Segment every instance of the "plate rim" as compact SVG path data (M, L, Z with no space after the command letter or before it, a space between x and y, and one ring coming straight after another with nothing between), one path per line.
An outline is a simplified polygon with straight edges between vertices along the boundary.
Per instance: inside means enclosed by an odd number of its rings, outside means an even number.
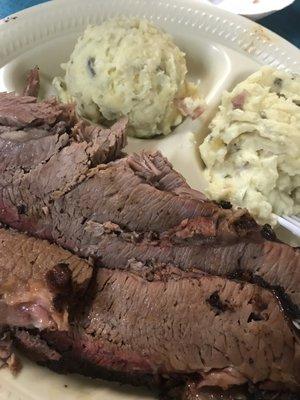
M240 51L252 58L256 51L262 51L261 48L268 47L270 43L267 38L270 38L271 42L274 46L278 46L279 52L284 50L284 54L292 53L292 59L294 56L296 63L296 67L300 69L300 53L298 49L287 41L269 30L241 16L233 14L227 11L203 2L199 0L185 0L185 10L191 9L188 13L192 13L195 6L201 16L204 11L203 20L211 21L214 18L219 18L218 22L232 24L232 35L228 37L228 43L235 44L237 39L233 40L240 32L244 37L246 33L250 31L254 34L250 37L254 42L261 39L262 43L261 47L253 43L253 52L249 47L247 52L244 47L251 46L245 37L241 43L236 46ZM48 9L53 9L72 4L82 3L82 0L52 0L54 1L44 3L25 9L6 18L7 22L0 23L0 45L6 40L9 42L9 37L14 37L14 35L22 35L27 26L32 26L32 18L36 18L41 17L41 24L45 19L45 15ZM42 38L35 37L36 33L31 36L27 32L28 43L23 46L21 41L18 43L9 43L7 49L7 55L0 47L0 64L5 65L5 64L32 47L59 36L59 32L50 31ZM124 0L128 3L157 3L161 4L171 0L162 1L146 0ZM15 390L7 387L3 391L7 390L7 396L12 394L21 400L26 393L25 391L16 395ZM213 28L207 31L213 38L217 39L222 31L217 29L213 34ZM71 24L68 29L71 32L77 31L77 27ZM179 9L184 5L178 0L173 0ZM97 0L98 5L108 0ZM206 26L205 22L202 31L200 28L198 32L205 31ZM0 398L7 398L1 396L4 394L0 392ZM111 3L116 3L116 0L110 0ZM31 399L36 398L36 395L32 395ZM178 24L185 24L184 20ZM91 0L90 3L95 3L95 0ZM23 23L23 28L18 24ZM235 29L236 25L240 28ZM159 22L157 19L153 22ZM213 15L212 19L209 15ZM2 52L4 56L1 57Z
M242 11L242 9L230 11L234 13L237 13L244 16L249 16L249 17L253 16L257 16L264 15L270 13L274 13L283 9L291 5L296 1L294 0L283 0L281 4L274 8L270 6L266 7L261 7L257 10L249 11L249 7L247 11ZM229 11L229 9L227 8L223 8L221 4L216 6L219 7L225 10Z
M147 0L110 0L109 4L104 0L89 0L84 3L80 0L54 0L39 4L13 14L0 22L0 60L1 67L6 64L20 54L33 47L65 34L82 30L84 26L98 19L99 13L92 12L91 8L95 5L100 8L113 9L116 4L118 11L110 12L110 16L123 14L140 16L144 15L142 9L146 7L151 11L154 7L162 11L162 16L146 16L155 23L171 21L187 28L192 27L194 31L214 41L239 52L247 55L259 63L273 66L279 69L289 70L300 73L300 52L298 48L272 31L244 17L222 9L201 0L171 0L167 1ZM84 10L80 18L72 18L74 8ZM128 13L129 4L134 12ZM178 11L182 12L186 16L182 17Z

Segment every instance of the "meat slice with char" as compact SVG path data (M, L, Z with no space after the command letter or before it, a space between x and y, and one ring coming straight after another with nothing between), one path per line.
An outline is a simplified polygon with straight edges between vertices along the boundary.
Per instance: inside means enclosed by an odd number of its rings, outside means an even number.
M98 260L98 264L113 268L116 262L120 267L125 266L128 260L133 258L145 262L159 261L165 263L173 263L185 270L192 268L197 268L209 274L223 276L244 281L254 282L263 287L271 287L278 289L278 294L285 293L284 301L289 308L292 318L300 318L299 310L300 300L300 254L298 250L282 243L267 241L253 241L241 240L222 244L212 237L204 237L200 235L191 243L189 237L181 239L181 229L174 233L169 231L163 234L161 239L154 235L146 235L122 231L118 225L100 224L93 222L86 225L84 240L80 242L80 246L72 241L68 244L71 248L80 249L81 255L90 256ZM205 221L202 217L199 224L203 232L205 228ZM189 231L189 226L184 228L186 237ZM194 232L192 229L191 235L192 239ZM179 233L179 238L175 233Z
M173 385L198 377L199 387L217 386L226 390L232 386L251 383L261 388L274 386L298 391L300 387L300 342L272 292L252 284L235 282L224 278L205 275L196 270L187 273L172 266L160 265L148 266L138 262L130 262L126 270L98 269L95 289L90 289L82 310L77 310L69 332L49 331L42 332L40 338L56 355L55 359L40 357L38 361L60 371L79 372L90 376L137 382L151 379L158 384L165 380L174 380ZM18 337L19 346L27 348L30 344L30 353L34 354L34 347L30 340Z

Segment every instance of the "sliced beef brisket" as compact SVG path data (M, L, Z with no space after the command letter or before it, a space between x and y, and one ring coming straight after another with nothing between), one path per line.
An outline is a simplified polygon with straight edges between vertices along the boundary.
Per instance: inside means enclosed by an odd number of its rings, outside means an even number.
M203 236L199 235L194 238L195 232L193 225L190 221L181 225L181 229L170 231L161 235L149 235L133 232L126 232L117 225L113 224L98 224L94 222L86 222L84 240L80 244L80 252L85 256L93 256L102 265L113 268L117 265L121 267L126 265L127 261L133 258L144 262L151 261L159 261L165 263L173 263L185 270L192 268L197 268L210 274L224 276L245 281L254 282L264 287L283 288L294 304L299 306L300 302L300 251L282 243L266 241L261 242L241 240L229 243L217 243L213 236L205 236L205 230L209 225L208 221L202 218L197 225L202 230ZM294 309L294 317L299 319L299 310ZM191 238L195 239L191 244ZM70 247L74 246L71 241Z
M161 265L152 267L138 263L130 263L125 271L102 269L98 270L96 293L75 316L72 324L73 328L68 334L56 331L42 333L42 338L52 350L60 355L59 363L41 359L42 363L63 370L101 377L105 370L105 376L116 380L119 374L128 376L131 381L135 378L139 381L144 375L158 381L161 377L183 381L190 377L198 377L201 383L198 387L217 386L227 390L232 386L251 382L263 387L267 384L269 388L278 386L300 390L300 344L299 339L286 319L279 304L271 292L252 284L235 282L219 277L205 276L198 271L184 272L174 267ZM23 340L21 346L28 347Z

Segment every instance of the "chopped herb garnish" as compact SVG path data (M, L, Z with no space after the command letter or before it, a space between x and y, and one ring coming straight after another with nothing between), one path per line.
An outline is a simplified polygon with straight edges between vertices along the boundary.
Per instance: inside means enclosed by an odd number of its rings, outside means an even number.
M94 68L95 64L95 59L94 57L90 57L87 62L88 69L90 73L93 77L96 76L96 73Z
M262 119L266 119L267 117L266 113L264 112L266 111L261 111L259 114Z

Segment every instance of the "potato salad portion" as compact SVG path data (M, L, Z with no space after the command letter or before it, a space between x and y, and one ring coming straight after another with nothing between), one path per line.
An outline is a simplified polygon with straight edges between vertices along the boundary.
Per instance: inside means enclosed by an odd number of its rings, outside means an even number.
M269 67L263 67L235 87L232 92L223 94L220 108L210 125L210 133L206 138L200 148L201 157L206 166L205 175L208 182L207 194L212 200L228 200L235 206L247 208L259 223L269 223L273 225L277 222L274 214L281 215L300 214L300 76L295 75L273 69Z
M174 127L180 124L185 116L189 116L194 119L201 115L204 109L204 103L200 95L198 86L187 81L187 68L185 55L176 45L170 36L145 19L119 17L105 21L100 26L89 26L78 40L68 62L62 66L65 71L65 78L58 77L54 79L54 85L57 90L60 100L64 102L75 100L80 114L93 122L110 121L115 121L125 115L129 120L128 133L133 136L147 138L161 134L168 135Z

